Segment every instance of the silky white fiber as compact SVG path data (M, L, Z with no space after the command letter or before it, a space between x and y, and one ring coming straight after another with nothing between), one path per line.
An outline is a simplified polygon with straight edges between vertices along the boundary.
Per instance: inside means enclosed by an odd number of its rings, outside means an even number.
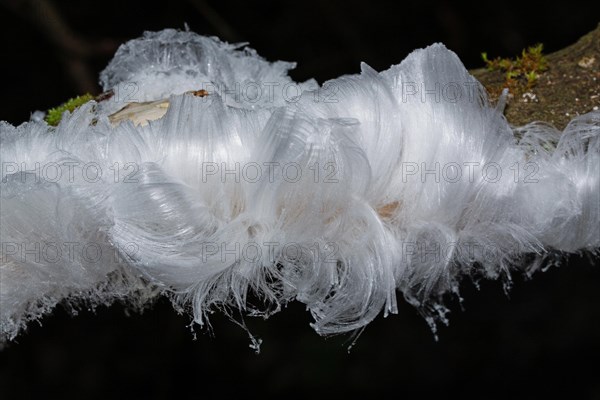
M431 323L445 318L443 295L457 293L461 278L508 279L515 270L531 273L570 253L586 252L597 257L600 241L600 111L574 118L562 133L540 122L513 129L497 108L491 106L481 85L470 75L456 55L439 43L413 52L404 61L381 73L361 64L361 72L318 85L314 80L296 84L287 74L293 63L265 61L251 49L182 31L163 30L123 44L99 79L112 98L85 103L53 128L38 117L17 127L0 122L1 191L0 336L8 341L59 303L88 307L120 301L141 307L159 295L168 296L178 310L189 310L195 322L204 324L209 311L237 309L252 315L269 315L293 300L305 303L314 320L312 326L321 335L361 329L378 315L397 312L397 294L416 306ZM128 121L115 123L111 116L131 103L159 102L165 114L142 123Z

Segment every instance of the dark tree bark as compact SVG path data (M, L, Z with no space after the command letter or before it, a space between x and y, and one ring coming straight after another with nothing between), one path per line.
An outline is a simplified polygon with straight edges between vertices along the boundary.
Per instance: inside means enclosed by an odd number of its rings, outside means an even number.
M535 86L528 90L518 90L510 95L505 113L508 120L512 125L518 126L534 121L542 121L550 123L562 130L573 117L600 108L600 23L596 29L582 37L574 44L556 52L547 55L548 69L541 73ZM504 74L500 71L481 68L470 72L489 90L492 101L496 101L504 83Z

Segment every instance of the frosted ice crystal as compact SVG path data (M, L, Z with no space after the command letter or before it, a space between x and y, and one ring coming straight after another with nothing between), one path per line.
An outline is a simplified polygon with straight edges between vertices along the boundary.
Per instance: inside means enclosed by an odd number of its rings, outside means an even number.
M170 29L159 32L146 32L141 38L129 41L119 48L114 58L100 76L100 82L105 90L112 90L120 94L120 98L108 104L114 106L134 99L138 101L148 101L166 98L173 94L181 94L187 91L203 89L213 90L220 94L229 106L247 108L273 107L286 105L281 90L274 90L275 86L287 86L290 97L298 90L313 89L319 85L313 80L299 84L292 81L286 72L295 67L295 63L279 61L272 63L265 61L253 50L243 44L228 44L218 39ZM264 89L269 91L263 95L256 91Z
M562 133L540 122L512 129L499 111L488 103L484 89L466 70L456 55L439 43L412 53L400 64L378 73L363 63L360 74L340 77L319 86L313 81L297 84L286 75L293 63L267 63L252 50L191 33L166 29L123 44L100 78L105 89L113 91L113 98L86 103L52 128L38 118L16 127L0 122L2 176L1 191L0 335L8 340L59 303L92 306L117 300L141 306L157 295L168 296L176 307L191 310L195 323L204 324L208 310L236 308L251 314L275 312L294 299L307 305L319 334L341 333L363 327L380 314L396 313L397 293L413 304L431 321L444 318L443 295L457 292L461 278L509 278L514 270L530 273L566 253L596 252L600 246L600 111L575 118ZM164 110L143 124L112 121L111 114L133 101L158 103ZM247 301L251 294L262 301L260 305ZM208 95L190 93L203 89Z

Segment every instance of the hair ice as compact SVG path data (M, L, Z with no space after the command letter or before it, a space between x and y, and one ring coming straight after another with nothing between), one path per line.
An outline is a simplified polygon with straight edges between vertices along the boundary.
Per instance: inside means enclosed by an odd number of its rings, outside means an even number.
M443 294L457 292L461 277L507 278L515 268L531 273L555 254L596 251L600 246L600 111L577 117L561 133L539 122L512 129L499 110L490 106L484 89L466 70L456 55L439 43L413 52L400 64L380 73L363 63L360 74L340 77L319 86L314 81L295 83L286 75L294 63L268 63L252 50L190 33L166 29L123 44L100 78L105 90L114 91L114 99L86 103L52 128L38 118L16 127L0 122L1 190L0 335L11 340L32 320L38 319L60 302L95 305L120 300L141 305L158 295L167 295L177 307L190 309L196 322L202 324L209 309L234 307L252 314L277 312L285 303L295 300L305 303L314 318L313 328L322 335L359 329L381 313L395 313L397 292L421 310L428 319L444 318ZM108 117L129 102L154 101L168 99L166 115L142 125L126 121L115 125ZM264 303L256 310L247 300L251 293ZM187 91L206 89L209 95L199 98Z

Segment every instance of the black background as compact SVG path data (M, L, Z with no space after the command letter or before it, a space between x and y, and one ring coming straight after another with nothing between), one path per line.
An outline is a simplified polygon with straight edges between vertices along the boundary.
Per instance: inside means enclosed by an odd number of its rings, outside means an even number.
M427 325L412 307L400 300L399 315L377 318L363 333L349 353L350 336L321 338L309 328L310 316L300 304L293 304L267 321L245 318L251 332L263 340L261 355L254 355L246 332L220 314L212 316L212 331L197 330L196 341L189 327L189 318L177 315L164 300L145 313L128 315L119 304L93 312L83 311L74 318L61 307L0 352L0 397L7 399L27 397L154 397L191 395L195 398L228 396L307 396L366 395L408 398L437 396L481 399L563 397L600 400L599 358L600 354L600 272L597 262L573 256L567 264L536 275L530 282L517 275L508 297L497 282L485 282L479 292L469 283L463 284L464 312L456 302L451 303L450 327L441 327L437 343ZM119 43L148 31L188 24L191 30L210 35L229 35L226 39L246 41L267 59L298 61L293 79L316 78L319 82L359 70L359 61L364 61L379 71L401 61L410 51L439 40L457 52L468 68L481 67L480 52L503 56L515 55L527 45L543 42L548 52L564 47L597 26L600 14L589 1L542 3L510 0L490 3L429 0L411 2L337 1L258 2L208 1L215 12L232 28L228 31L188 1L79 1L54 1L64 20L75 34L101 46L84 61L95 77L106 64ZM32 110L52 107L80 92L85 85L66 71L64 50L33 21L5 6L0 0L1 87L0 118L16 124L28 119Z

